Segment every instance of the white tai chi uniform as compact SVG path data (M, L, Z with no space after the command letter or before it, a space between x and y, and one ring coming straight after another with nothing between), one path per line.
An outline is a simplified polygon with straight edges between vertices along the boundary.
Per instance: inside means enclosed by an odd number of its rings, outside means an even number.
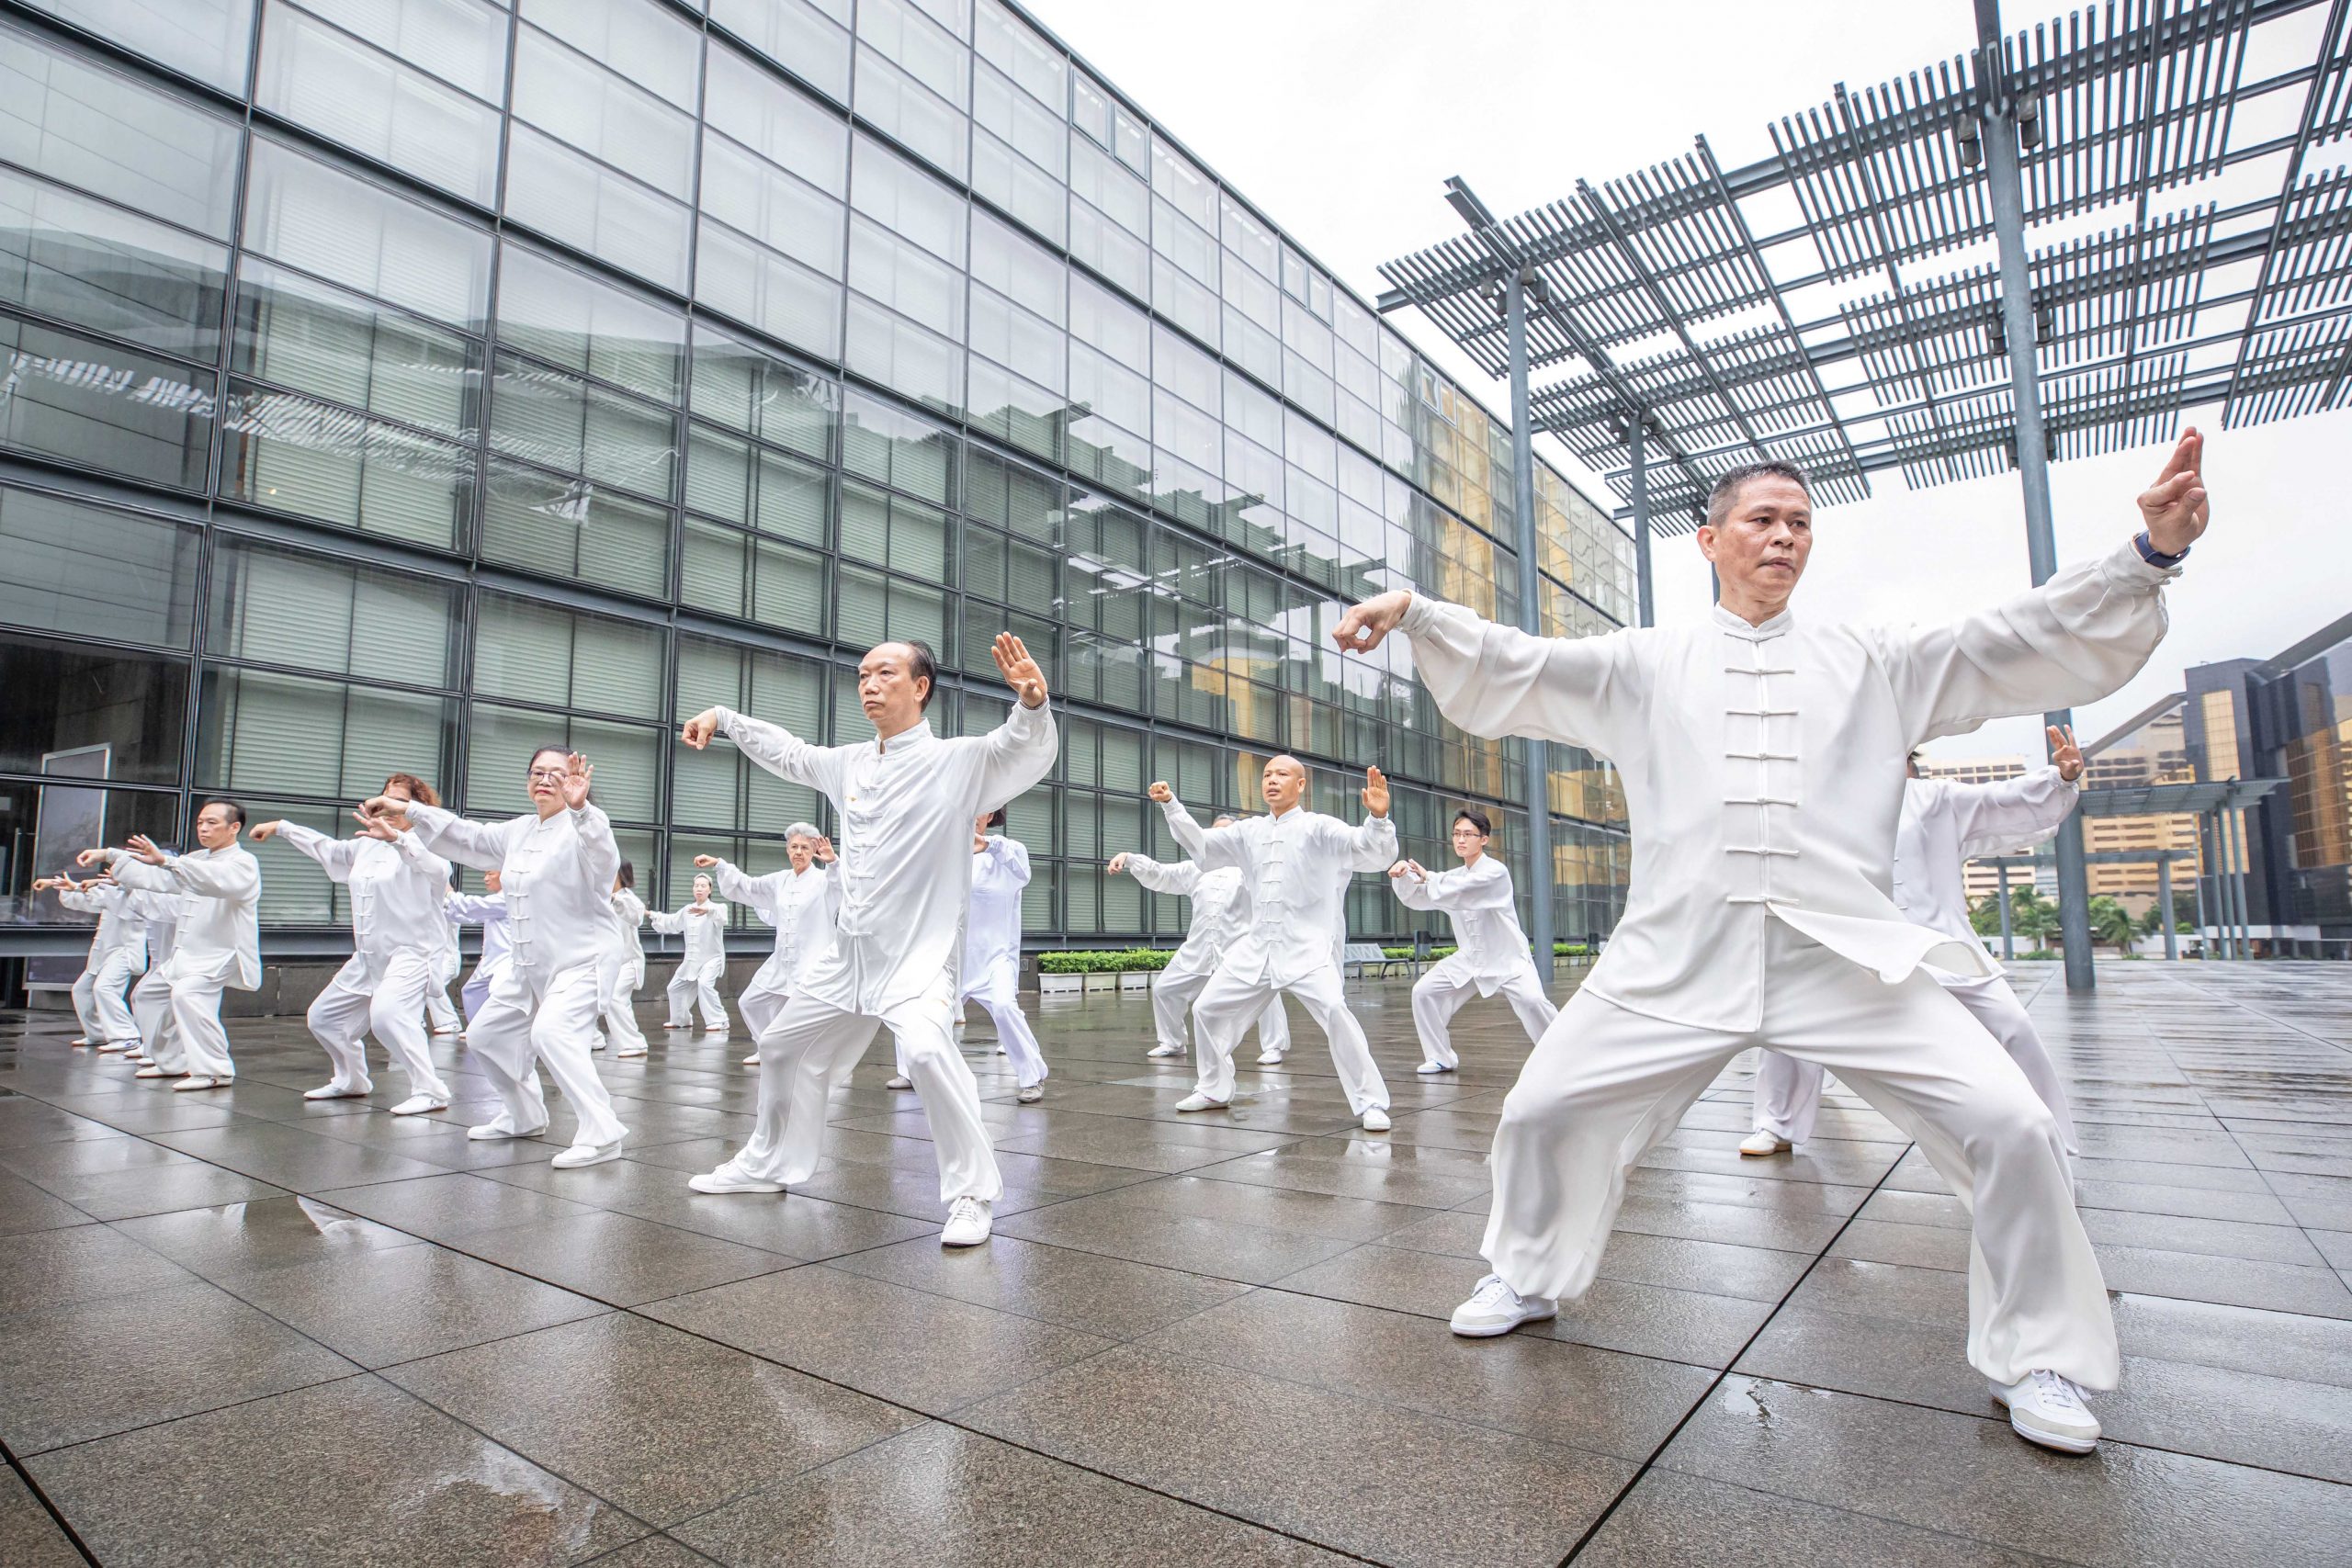
M488 998L492 987L512 960L503 894L471 895L452 892L444 902L452 922L479 924L481 928L481 948L474 967L459 992L466 1021L469 1025Z
M956 1014L959 1018L967 1002L978 1001L994 1023L1000 1047L1011 1058L1021 1089L1042 1082L1049 1074L1041 1047L1018 1002L1023 892L1032 878L1028 852L1023 843L1001 834L988 834L985 848L974 852Z
M1284 814L1256 817L1224 828L1202 829L1188 815L1170 817L1170 830L1204 872L1228 866L1240 868L1250 902L1250 924L1227 953L1195 1003L1197 1091L1214 1102L1229 1102L1236 1078L1233 1055L1242 1034L1284 991L1299 998L1327 1034L1335 1066L1354 1113L1389 1107L1389 1096L1360 1024L1345 1004L1340 962L1344 942L1344 896L1354 871L1385 870L1396 857L1394 824L1384 815L1352 828L1339 818L1295 807Z
M364 1093L371 1089L364 1040L370 1031L408 1079L411 1094L447 1102L451 1092L434 1066L423 1018L426 996L440 985L437 976L449 929L443 905L451 874L448 862L423 847L412 830L389 842L368 835L341 840L288 820L278 831L289 846L317 863L331 880L347 886L352 908L355 952L308 1010L307 1025L332 1059L334 1089Z
M163 866L151 865L117 848L107 852L117 881L143 891L182 896L182 910L166 976L175 1048L189 1075L231 1080L235 1071L220 1016L220 994L226 988L254 990L261 981L257 914L262 877L257 861L240 842L220 849L166 856Z
M1963 864L1970 858L2034 844L2052 834L2079 802L2079 789L2051 764L2013 780L1980 784L1922 778L1906 780L1894 859L1893 900L1907 919L1961 941L1982 945L1968 919ZM1929 972L1986 1030L2016 1063L2057 1122L2070 1156L2077 1152L2075 1131L2061 1076L2013 989L1997 972L1990 976L1958 976L1930 965ZM1808 1140L1818 1111L1824 1068L1768 1049L1758 1066L1754 1099L1755 1126L1793 1145Z
M888 740L818 748L773 725L721 708L718 724L755 763L825 795L842 815L838 866L829 875L843 879L834 942L816 961L760 1039L761 1076L757 1127L731 1164L749 1177L790 1185L812 1176L820 1158L830 1089L854 1067L878 1027L888 1026L928 1118L939 1163L943 1202L966 1196L993 1202L1002 1187L981 1111L976 1078L951 1037L958 994L956 971L974 862L972 823L1044 779L1057 755L1057 728L1048 710L1014 705L1005 722L985 736L941 739L925 721Z
M1786 612L1756 627L1720 607L1695 624L1566 640L1538 638L1417 594L1403 619L1418 673L1446 717L1476 736L1518 735L1582 745L1615 762L1625 787L1635 861L1626 910L1606 952L1536 1048L1506 1101L1490 1159L1495 1189L1483 1250L1497 1275L1521 1296L1575 1297L1590 1283L1624 1190L1625 1174L1736 1053L1765 1043L1827 1066L1913 1138L1972 1213L1969 1359L1997 1384L2044 1368L2094 1391L2114 1386L2119 1353L2099 1269L2075 1208L2063 1137L2022 1073L1921 964L1930 955L1962 974L1992 971L1982 946L1905 922L1887 894L1902 795L1900 761L1917 744L1998 716L2085 704L2115 690L2141 668L2165 633L2160 585L2177 573L2145 563L2129 544L1990 611L1937 628L1815 627Z
M634 996L644 981L645 959L639 933L648 916L644 903L630 888L615 888L610 898L615 916L614 942L602 979L599 1011L605 1034L620 1055L645 1055L650 1046L634 1015Z
M1453 926L1457 950L1433 966L1412 988L1412 1011L1425 1061L1452 1068L1459 1064L1450 1040L1450 1020L1471 996L1504 995L1532 1040L1540 1041L1558 1011L1546 997L1526 938L1516 918L1514 887L1508 867L1495 855L1483 852L1476 863L1432 874L1391 878L1390 885L1400 903L1410 908L1446 912Z
M701 904L692 904L673 912L650 912L646 918L650 929L662 935L683 935L684 953L667 987L668 1028L691 1029L695 1007L699 1004L706 1031L725 1033L731 1025L718 987L726 968L725 933L729 907L716 900Z
M84 972L73 985L73 1002L86 1041L94 1047L130 1045L141 1037L128 1000L129 990L149 967L147 928L136 891L119 884L98 886L85 893L63 887L56 890L62 907L99 917Z
M577 810L559 809L544 819L534 813L497 823L475 823L439 807L413 803L404 809L424 846L477 869L500 871L510 953L469 1030L468 1043L503 1103L488 1125L509 1135L532 1136L548 1126L548 1115L535 1064L542 1063L576 1113L575 1145L609 1145L627 1135L592 1062L591 1046L603 997L602 979L617 934L610 896L621 859L606 817L592 801Z
M1186 1014L1209 981L1222 957L1238 941L1249 924L1250 906L1241 869L1231 865L1206 872L1191 860L1166 865L1140 852L1128 852L1125 869L1140 886L1158 893L1190 898L1190 924L1185 940L1152 984L1156 1043L1172 1054L1181 1054L1186 1046ZM1270 998L1256 1021L1262 1052L1284 1053L1291 1044L1286 1014L1279 994ZM1159 803L1171 825L1181 815L1189 825L1193 820L1179 800Z
M458 919L446 912L442 924L443 939L434 956L434 979L425 998L430 1031L435 1033L452 1033L462 1028L462 1017L449 997L447 987L455 980L462 964Z
M177 1035L171 1022L168 969L185 902L178 893L135 890L134 906L145 921L148 966L131 991L130 998L137 1037L152 1063L172 1074L185 1070Z
M811 964L831 944L840 906L841 879L813 863L806 871L796 872L789 863L778 871L754 878L721 858L711 869L718 893L752 908L775 932L774 950L736 999L755 1040L772 1021Z

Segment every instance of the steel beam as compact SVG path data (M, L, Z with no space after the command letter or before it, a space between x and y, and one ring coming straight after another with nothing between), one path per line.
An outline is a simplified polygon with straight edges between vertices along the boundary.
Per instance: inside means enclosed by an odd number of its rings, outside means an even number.
M1520 625L1530 635L1543 636L1542 602L1534 486L1533 425L1531 418L1527 333L1529 273L1522 269L1513 272L1504 284L1510 389L1514 496L1520 570ZM1548 741L1530 737L1525 742L1527 754L1524 795L1528 819L1532 948L1539 975L1548 983L1555 972L1554 863L1550 827Z
M2008 867L2006 861L1996 862L2001 943L2003 962L2014 962L2016 957L2009 892Z
M1637 572L1637 625L1646 627L1656 625L1651 529L1646 479L1646 418L1637 409L1627 421L1629 451L1631 463L1634 534Z
M2172 856L2167 855L2158 862L2159 874L2159 897L2165 955L2167 960L2177 960L2177 919L2173 906Z

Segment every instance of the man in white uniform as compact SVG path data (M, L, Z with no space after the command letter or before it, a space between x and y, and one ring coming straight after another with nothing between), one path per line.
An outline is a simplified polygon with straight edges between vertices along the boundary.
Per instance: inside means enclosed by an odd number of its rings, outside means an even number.
M983 737L937 738L924 717L936 666L922 643L885 642L860 663L858 696L877 739L828 749L813 746L778 727L719 707L687 721L681 739L698 749L724 731L760 766L824 794L841 813L841 911L835 937L762 1036L758 1126L741 1152L689 1184L703 1192L778 1192L815 1173L821 1153L830 1089L850 1072L879 1027L889 1027L930 1121L948 1215L942 1244L965 1247L986 1240L1001 1185L972 1071L952 1042L958 951L973 866L972 821L1040 782L1051 770L1058 747L1043 674L1018 637L1000 633L991 654L1017 700L1004 723Z
M1915 761L1908 765L1894 860L1893 898L1906 919L1965 942L1980 942L1969 919L1964 884L1964 862L1980 855L2028 846L2052 834L2079 802L2077 784L2086 764L2070 729L2048 728L2052 763L2012 780L1976 784L1919 777ZM2016 994L2002 976L1963 976L1930 965L1930 972L1979 1021L2017 1064L2057 1122L2069 1156L2078 1153L2073 1119L2061 1076ZM1754 1132L1739 1146L1743 1156L1766 1157L1808 1140L1819 1108L1824 1068L1767 1049L1759 1061L1754 1090Z
M509 959L468 1032L472 1055L503 1100L499 1114L468 1131L473 1140L536 1138L550 1120L535 1066L542 1062L576 1114L575 1143L550 1161L556 1168L577 1168L618 1158L627 1134L592 1063L591 1048L603 998L603 982L617 932L610 895L621 859L606 816L590 798L594 770L582 755L543 746L529 759L527 786L535 812L500 823L471 822L440 807L376 796L361 809L398 830L413 830L429 851L500 875L511 948Z
M1002 808L974 819L971 883L956 1011L959 1020L966 1003L978 1000L995 1027L1001 1054L1008 1055L1015 1069L1018 1103L1035 1103L1043 1099L1042 1082L1049 1075L1039 1043L1019 1006L1019 970L1022 949L1022 898L1032 874L1025 844L989 829L1002 827L1007 815Z
M224 988L255 989L261 978L257 910L262 881L258 863L239 840L245 821L243 807L229 800L212 800L199 810L194 829L201 849L194 854L170 855L141 835L130 838L129 849L84 852L84 864L103 855L119 882L137 890L182 896L182 912L167 976L175 1043L187 1071L173 1087L179 1091L198 1091L231 1085L235 1070L219 1013Z
M254 826L251 836L256 843L282 834L290 846L317 863L330 879L349 888L355 952L308 1010L307 1024L330 1058L334 1072L329 1083L306 1092L305 1099L365 1098L373 1091L366 1058L366 1037L371 1031L406 1077L411 1093L391 1110L396 1116L447 1110L451 1093L433 1064L423 1016L425 996L438 986L436 975L448 928L443 907L451 873L449 863L422 847L413 834L391 830L377 818L361 817L362 837L340 840L284 819ZM386 797L431 801L431 791L412 775L395 774L385 784Z
M511 959L505 905L497 871L484 873L485 894L476 896L451 890L443 906L454 924L479 924L481 928L481 944L474 968L459 990L465 1019L469 1026L483 1006L498 976L503 973Z
M1302 807L1308 777L1303 762L1285 754L1268 760L1261 778L1269 815L1203 831L1188 815L1170 817L1171 831L1203 870L1237 866L1250 895L1250 922L1194 1003L1198 1066L1195 1092L1176 1105L1181 1112L1226 1107L1234 1090L1233 1054L1244 1031L1284 993L1297 998L1326 1032L1335 1066L1353 1113L1366 1131L1387 1131L1389 1096L1363 1031L1345 1001L1334 931L1343 931L1343 895L1353 872L1385 870L1396 857L1396 837L1388 817L1389 789L1379 769L1368 767L1363 800L1368 818L1359 828ZM1154 783L1149 793L1155 801L1170 799L1165 783Z
M1546 997L1526 938L1516 919L1514 887L1509 870L1498 858L1486 853L1492 828L1485 812L1467 807L1455 814L1451 831L1453 848L1464 863L1461 868L1431 874L1411 859L1400 861L1388 871L1395 895L1408 908L1445 911L1454 931L1456 951L1432 967L1412 988L1412 1010L1424 1060L1416 1071L1426 1076L1456 1070L1459 1059L1450 1041L1450 1020L1471 996L1504 995L1532 1040L1539 1042L1558 1011Z
M185 1071L184 1059L170 1017L169 961L173 953L185 900L180 894L135 890L132 904L146 926L148 966L130 995L138 1040L125 1055L141 1069L133 1076L144 1077L179 1077Z
M1590 1283L1624 1190L1625 1174L1739 1051L1765 1043L1827 1066L1913 1138L1972 1213L1970 1357L2024 1438L2064 1451L2088 1452L2099 1432L2080 1391L2113 1387L2120 1359L2100 1270L2074 1206L2067 1160L2055 1120L2012 1062L1921 964L1929 956L1962 974L1990 971L1982 946L1905 922L1888 896L1903 779L1894 764L1917 744L1996 716L2096 701L2143 667L2165 630L2160 591L2209 515L2193 430L2140 504L2146 529L2135 539L1990 611L1937 628L1852 628L1801 623L1787 608L1811 545L1811 503L1801 472L1782 463L1736 470L1718 481L1698 541L1722 582L1716 609L1693 625L1566 640L1539 638L1405 591L1382 594L1348 611L1333 634L1342 649L1369 649L1400 628L1439 710L1465 731L1580 744L1616 762L1626 789L1635 860L1628 907L1608 949L1530 1058L1506 1102L1490 1159L1496 1190L1482 1250L1494 1269L1453 1315L1456 1333L1491 1336L1544 1317Z
M1248 927L1250 908L1240 868L1230 865L1206 872L1190 859L1166 865L1137 851L1114 855L1106 867L1111 874L1127 874L1153 892L1190 898L1192 918L1185 940L1152 984L1156 1043L1147 1055L1157 1058L1181 1056L1186 1049L1186 1016L1222 959ZM1270 998L1256 1022L1262 1053L1278 1060L1290 1045L1286 1014L1279 996ZM1154 796L1171 823L1181 815L1189 822L1190 814L1171 793ZM1237 820L1227 814L1215 818L1212 829L1228 828Z
M634 890L634 866L624 859L617 869L611 898L615 919L614 941L602 983L601 1016L605 1035L615 1044L616 1058L647 1056L650 1046L634 1016L634 995L644 980L645 960L639 931L646 920L646 907Z
M102 1052L123 1052L140 1043L138 1027L128 1000L129 991L149 967L146 920L139 907L137 892L105 875L81 882L61 876L35 880L32 891L55 890L62 907L99 917L84 971L72 987L73 1004L85 1033L72 1044L96 1047Z
M786 866L756 878L718 856L696 855L694 863L713 873L719 893L753 909L775 932L773 952L738 998L738 1004L750 1027L756 1047L744 1063L755 1066L760 1061L756 1043L813 962L830 943L840 907L840 879L817 868L837 859L830 840L805 821L786 828Z
M663 1028L673 1031L691 1030L698 1000L706 1031L724 1035L731 1026L718 987L725 976L727 905L712 901L712 879L700 874L693 881L693 902L674 912L649 912L648 926L660 934L684 936L684 954L667 987L668 1016Z

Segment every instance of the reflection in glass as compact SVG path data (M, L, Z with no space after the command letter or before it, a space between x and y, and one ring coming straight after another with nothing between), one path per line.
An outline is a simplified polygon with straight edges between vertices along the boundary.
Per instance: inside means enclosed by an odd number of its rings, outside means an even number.
M684 528L680 594L681 604L723 615L753 621L806 637L823 637L829 599L827 561L822 556L727 528L689 519Z
M507 215L657 285L682 294L686 288L688 234L686 207L596 164L581 153L518 122L510 127L506 205Z
M837 0L821 6L804 0L709 0L711 20L838 102L848 102L851 73L851 39L845 25L849 18L848 0Z
M791 259L758 244L707 217L700 221L695 295L698 302L824 359L837 359L841 352L843 289L841 285Z
M492 251L491 235L325 164L266 137L254 137L243 233L244 245L276 259L440 321L480 333L486 323Z
M684 317L510 241L504 245L499 284L499 338L538 356L667 402L679 400L686 332Z
M678 455L673 414L503 352L497 356L490 437L494 449L544 467L620 486L666 502L672 495Z
M190 645L198 530L193 526L27 490L0 487L0 555L7 563L0 577L0 625L185 649Z
M271 0L266 15L255 95L256 105L468 200L487 206L495 193L499 118L496 109L281 3Z
M403 684L446 687L453 684L461 586L447 580L367 565L225 536L216 547L211 565L206 647L208 655L254 663L276 664Z
M482 513L481 550L483 557L569 581L653 598L666 595L670 525L667 510L601 487L591 479L560 478L492 460Z
M218 357L220 316L227 261L226 248L54 186L0 168L0 300L152 347L210 363Z
M237 793L282 793L353 800L372 793L396 770L439 776L454 717L454 703L443 696L207 664L200 689L196 780L198 788Z
M220 490L231 500L443 549L458 547L472 501L475 458L473 447L448 443L331 404L241 382L233 384L224 421L226 434Z
M468 441L473 440L479 426L482 355L478 344L369 299L250 256L242 265L235 317L232 369Z
M39 774L45 753L89 746L110 747L108 778L123 782L173 784L178 779L189 666L187 660L96 649L8 633L0 637L0 679L12 696L0 706L0 771Z
M514 113L550 134L672 197L683 198L691 194L694 130L691 116L532 28L518 33L514 87Z
M123 477L176 488L199 488L205 477L216 399L214 376L138 352L0 313L0 445L98 468Z
M660 718L663 633L658 626L568 608L499 592L480 593L475 660L476 692L526 702L650 719ZM523 772L518 762L513 775L519 781Z
M177 0L164 7L147 0L28 0L31 6L119 46L232 95L242 95L247 79L254 0Z
M757 438L821 460L831 457L833 430L839 421L841 396L837 384L729 337L705 324L696 324L694 337L692 401L696 417L715 420Z

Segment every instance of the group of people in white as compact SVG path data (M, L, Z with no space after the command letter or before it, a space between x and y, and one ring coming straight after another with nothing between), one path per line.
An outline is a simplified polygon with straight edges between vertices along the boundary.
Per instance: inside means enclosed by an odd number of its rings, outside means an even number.
M1776 462L1734 471L1716 485L1697 539L1721 586L1712 615L1690 625L1566 640L1534 637L1406 590L1350 607L1333 633L1346 653L1402 635L1440 711L1468 733L1571 742L1615 762L1634 831L1634 878L1614 941L1563 1009L1547 998L1481 811L1454 816L1451 870L1398 858L1385 778L1366 769L1359 823L1306 809L1305 764L1278 755L1262 769L1263 814L1200 826L1163 783L1150 787L1185 862L1120 853L1107 869L1192 903L1191 931L1155 987L1153 1058L1182 1055L1189 1018L1196 1077L1177 1112L1218 1111L1236 1099L1235 1051L1254 1025L1264 1066L1288 1052L1287 996L1321 1027L1351 1113L1367 1133L1390 1127L1391 1096L1341 985L1345 893L1355 874L1384 871L1402 904L1451 918L1457 947L1412 987L1424 1076L1456 1070L1449 1021L1473 996L1504 998L1534 1044L1498 1119L1484 1253L1491 1269L1453 1315L1455 1334L1487 1337L1550 1317L1592 1281L1633 1167L1740 1052L1762 1048L1747 1155L1767 1158L1805 1140L1828 1071L1912 1137L1973 1214L1968 1353L2022 1437L2059 1451L2089 1452L2100 1431L2082 1394L2115 1385L2120 1359L2100 1272L2072 1200L2073 1125L2057 1070L1966 918L1962 862L2051 833L2073 807L2083 762L2070 732L2051 728L2052 766L2005 785L1968 786L1917 778L1904 760L1930 739L2107 695L2143 666L2165 631L2162 592L2210 518L2194 430L2140 502L2138 536L1990 611L1929 629L1814 626L1788 607L1813 544L1804 474ZM646 1051L628 1003L645 974L639 925L684 938L667 1027L724 1032L727 897L775 928L775 951L737 1000L756 1041L757 1122L740 1151L688 1185L705 1194L783 1194L818 1170L831 1100L882 1028L933 1133L949 1247L984 1242L1001 1185L975 1073L958 1044L967 1002L986 1010L1026 1104L1041 1098L1047 1066L1016 998L1027 850L1001 832L1007 805L1046 777L1058 750L1044 674L1018 637L1002 634L990 651L1015 701L989 733L942 738L924 716L937 687L930 649L894 640L865 654L856 684L876 739L826 748L723 706L684 721L686 746L727 738L759 766L822 795L840 821L840 845L805 822L787 830L786 867L761 876L703 854L689 905L648 917L579 753L549 746L529 760L529 813L495 824L459 818L404 773L358 807L353 839L265 822L349 890L356 951L308 1015L334 1075L313 1097L368 1096L368 1032L407 1078L395 1115L447 1109L423 1020L456 972L456 923L483 925L482 957L464 988L467 1043L499 1106L470 1138L535 1138L549 1126L540 1066L574 1110L566 1169L617 1158L628 1134L593 1062L601 1026L621 1056ZM198 851L175 855L141 838L78 857L104 874L42 883L100 919L76 1000L87 1040L192 1091L233 1080L220 993L259 984L258 871L235 803L212 800L197 816ZM483 872L486 896L455 894L452 863Z

